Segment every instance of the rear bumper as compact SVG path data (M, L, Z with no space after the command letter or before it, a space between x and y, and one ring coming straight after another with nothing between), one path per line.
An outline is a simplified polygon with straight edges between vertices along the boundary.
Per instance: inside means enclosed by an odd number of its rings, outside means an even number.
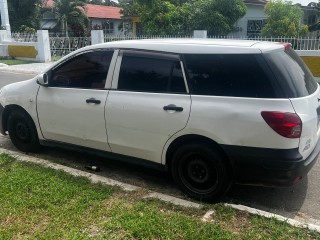
M316 162L320 151L320 139L313 151L306 160L304 159L299 152L298 148L292 149L273 149L257 148L223 145L222 147L230 160L233 167L234 174L236 183L243 184L270 186L290 186L307 175L307 174Z

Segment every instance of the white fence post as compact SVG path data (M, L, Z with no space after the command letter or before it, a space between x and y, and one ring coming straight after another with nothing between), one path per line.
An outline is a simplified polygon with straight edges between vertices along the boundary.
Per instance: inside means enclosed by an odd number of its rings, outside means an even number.
M92 45L102 43L104 43L104 35L103 30L91 30L91 43Z
M37 49L38 53L37 60L40 62L50 62L51 60L50 44L48 31L46 30L38 30L37 33Z
M10 41L11 35L11 29L9 21L9 17L8 10L7 0L0 0L0 11L1 23L0 27L5 29L8 38Z
M7 35L7 31L5 30L0 30L0 56L8 56L8 45L4 43L4 42L9 40Z
M196 38L207 38L207 30L194 30L194 32L193 37Z
M9 39L7 35L7 31L5 30L0 30L0 43L5 41L9 41Z

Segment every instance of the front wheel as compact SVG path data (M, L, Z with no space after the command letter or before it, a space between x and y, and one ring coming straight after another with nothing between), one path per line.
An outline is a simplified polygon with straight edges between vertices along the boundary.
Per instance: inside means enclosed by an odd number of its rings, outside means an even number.
M197 144L188 144L179 148L174 154L171 169L173 178L177 185L187 194L191 197L201 201L210 202L216 201L225 194L231 185L231 180L228 174L225 160L218 151L213 148Z
M40 146L36 128L34 123L30 116L28 114L21 110L18 110L11 112L8 118L8 130L10 138L15 147L20 150L24 152L34 152L38 150Z

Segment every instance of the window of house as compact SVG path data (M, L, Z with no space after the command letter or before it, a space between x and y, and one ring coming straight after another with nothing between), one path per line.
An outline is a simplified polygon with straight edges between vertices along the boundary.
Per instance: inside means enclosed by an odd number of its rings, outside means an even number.
M266 20L264 19L261 19L257 20L248 20L247 23L247 36L252 38L257 37L259 37L261 33L262 29L266 23Z
M185 57L188 76L191 82L192 94L201 95L223 96L242 97L265 98L270 98L275 97L275 92L271 77L263 65L266 65L261 55L255 54L186 54Z
M118 83L118 89L122 90L144 92L156 92L183 93L187 92L180 63L179 56L154 53L145 53L133 51L125 51L123 54Z
M102 27L104 31L104 33L109 34L115 33L114 32L114 23L109 21L105 21L102 25Z
M309 17L308 15L308 20L307 24L310 25L315 24L317 19L317 16L315 15L310 15Z
M73 58L64 63L58 67L54 69L50 75L50 86L55 87L83 88L90 89L103 89L104 87L113 53L113 51L98 50L100 51L95 51L84 53Z

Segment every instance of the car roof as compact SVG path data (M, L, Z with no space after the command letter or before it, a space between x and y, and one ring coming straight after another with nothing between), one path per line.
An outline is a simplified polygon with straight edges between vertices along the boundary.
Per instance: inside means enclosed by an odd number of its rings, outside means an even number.
M197 39L191 38L189 39L156 39L134 40L117 41L105 43L94 45L87 47L88 49L101 48L108 48L131 49L135 49L176 53L245 53L260 53L266 51L271 51L277 49L284 49L283 45L276 43L259 41L249 40L216 39Z
M285 46L282 44L272 42L248 40L219 39L201 39L191 38L181 39L174 38L176 39L155 39L133 40L114 41L110 42L92 45L79 49L65 56L58 61L54 63L52 67L54 67L69 58L85 51L97 49L123 49L140 50L155 51L182 54L256 54L274 51L284 50Z

